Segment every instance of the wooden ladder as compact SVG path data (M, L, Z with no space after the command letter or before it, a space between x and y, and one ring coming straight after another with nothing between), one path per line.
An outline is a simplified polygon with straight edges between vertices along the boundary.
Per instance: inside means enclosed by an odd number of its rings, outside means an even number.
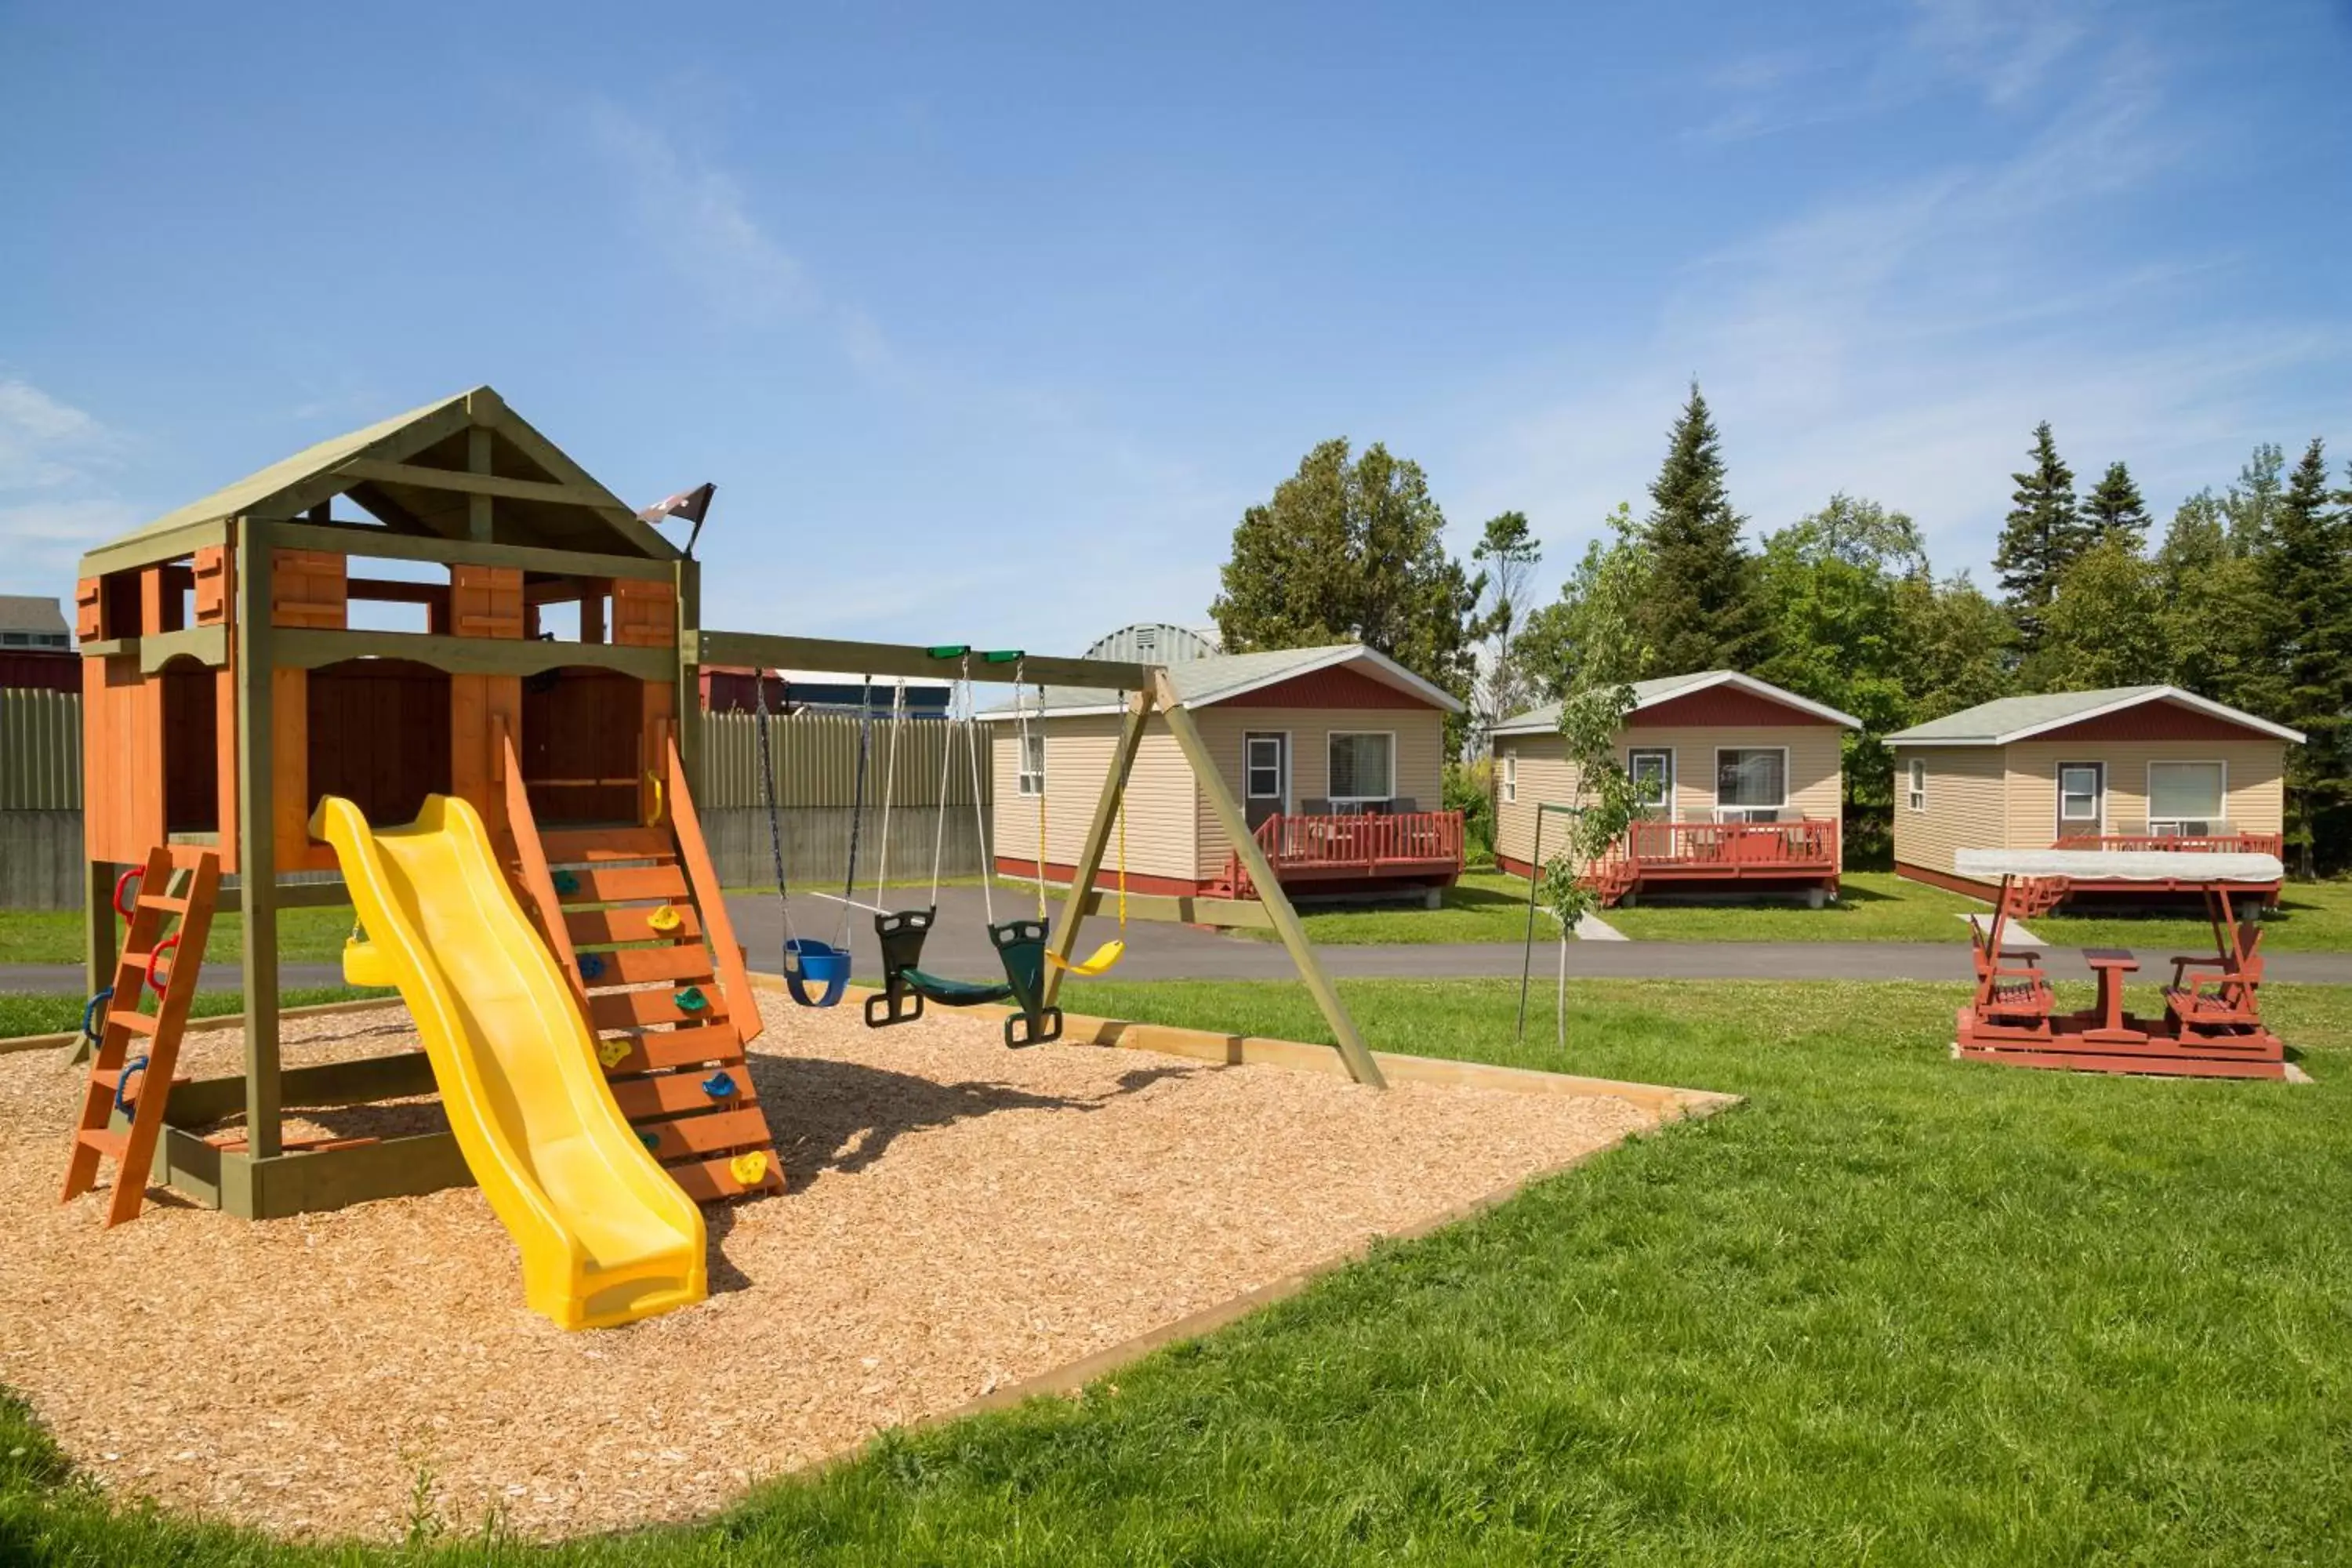
M151 851L140 879L88 1079L83 1108L73 1137L61 1201L68 1202L96 1187L101 1157L114 1160L117 1169L106 1221L109 1228L140 1215L172 1085L186 1080L173 1077L184 1026L197 984L218 891L219 858L215 849L164 847ZM172 953L153 1014L138 1010L163 952ZM128 1111L129 1127L117 1131L112 1125L117 1111ZM142 1053L131 1056L133 1038L145 1041Z
M673 741L667 748L663 826L538 831L510 741L503 764L516 880L583 1007L616 1102L650 1151L689 1196L702 1203L783 1189L782 1171L744 1053L763 1026Z

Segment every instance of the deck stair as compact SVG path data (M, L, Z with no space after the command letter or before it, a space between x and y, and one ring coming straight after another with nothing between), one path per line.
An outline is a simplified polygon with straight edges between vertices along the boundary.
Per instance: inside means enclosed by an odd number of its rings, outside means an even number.
M72 1140L61 1201L68 1202L97 1187L102 1159L115 1163L114 1182L104 1224L110 1228L141 1214L172 1086L188 1081L174 1076L186 1021L198 983L220 879L218 853L212 848L157 847L144 863L88 1076L84 1104ZM163 975L154 1013L141 1010L152 973Z
M708 1202L784 1190L782 1170L744 1052L762 1023L673 742L669 746L662 825L537 830L512 753L505 765L512 855L509 871L584 1009L615 1101L648 1149L692 1198Z

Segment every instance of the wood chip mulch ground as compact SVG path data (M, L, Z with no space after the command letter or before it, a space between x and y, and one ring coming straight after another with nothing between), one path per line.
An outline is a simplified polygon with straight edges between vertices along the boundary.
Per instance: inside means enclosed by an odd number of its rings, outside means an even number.
M24 1395L79 1465L117 1492L296 1535L389 1537L405 1527L419 1482L446 1521L551 1538L707 1514L757 1481L843 1451L880 1429L944 1411L1307 1268L1652 1125L1654 1116L1623 1100L1414 1085L1371 1092L1324 1076L1097 1047L1003 1048L994 1021L947 1015L889 1031L866 1031L851 1007L809 1012L764 997L770 1023L751 1064L792 1183L788 1194L710 1212L712 1298L705 1304L622 1330L566 1334L522 1307L514 1247L472 1188L256 1225L157 1195L138 1222L101 1231L103 1191L63 1206L55 1200L82 1073L49 1052L0 1058L0 1383ZM413 1048L405 1013L390 1011L288 1021L287 1065ZM407 1132L439 1124L436 1103L305 1118L322 1131ZM242 1040L224 1032L190 1036L183 1070L199 1078L236 1071Z

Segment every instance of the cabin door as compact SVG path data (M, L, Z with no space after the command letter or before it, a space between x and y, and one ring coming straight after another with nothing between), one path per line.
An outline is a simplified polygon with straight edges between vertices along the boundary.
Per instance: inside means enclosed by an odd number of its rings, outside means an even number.
M1269 818L1286 812L1290 781L1288 736L1281 732L1252 732L1244 735L1245 817L1253 832Z
M2058 793L2057 837L2098 837L2105 832L2105 763L2061 763L2057 769Z

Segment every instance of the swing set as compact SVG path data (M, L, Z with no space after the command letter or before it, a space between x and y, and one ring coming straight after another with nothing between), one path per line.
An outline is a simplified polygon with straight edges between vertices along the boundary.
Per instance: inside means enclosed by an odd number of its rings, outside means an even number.
M940 975L921 967L925 941L937 922L955 728L941 753L929 900L920 908L893 908L883 901L887 887L899 738L906 721L906 679L900 677L893 691L882 788L878 842L870 900L856 896L869 768L875 751L871 676L864 681L853 785L850 831L842 892L808 895L841 906L841 921L832 942L799 935L793 922L763 681L757 684L754 706L762 805L771 828L772 852L784 935L782 964L788 993L803 1007L837 1005L847 987L853 910L870 914L883 962L883 987L864 1001L866 1025L877 1029L921 1018L927 1004L960 1008L1010 1002L1017 1009L1003 1020L1005 1044L1014 1048L1050 1042L1060 1037L1064 1016L1048 996L1047 968L1091 976L1108 973L1124 954L1127 918L1124 808L1119 812L1118 935L1081 961L1048 952L1050 916L1042 861L1035 873L1035 916L996 920L992 876L981 879L986 930L1004 972L1003 981L972 981ZM960 666L948 715L963 733L976 842L986 843L970 648L960 647L929 649L932 657L955 657ZM979 653L984 663L1012 663L1016 695L1025 685L1025 655L1014 651ZM1048 827L1043 793L1038 804L1040 842ZM1029 709L1020 711L1025 746Z

